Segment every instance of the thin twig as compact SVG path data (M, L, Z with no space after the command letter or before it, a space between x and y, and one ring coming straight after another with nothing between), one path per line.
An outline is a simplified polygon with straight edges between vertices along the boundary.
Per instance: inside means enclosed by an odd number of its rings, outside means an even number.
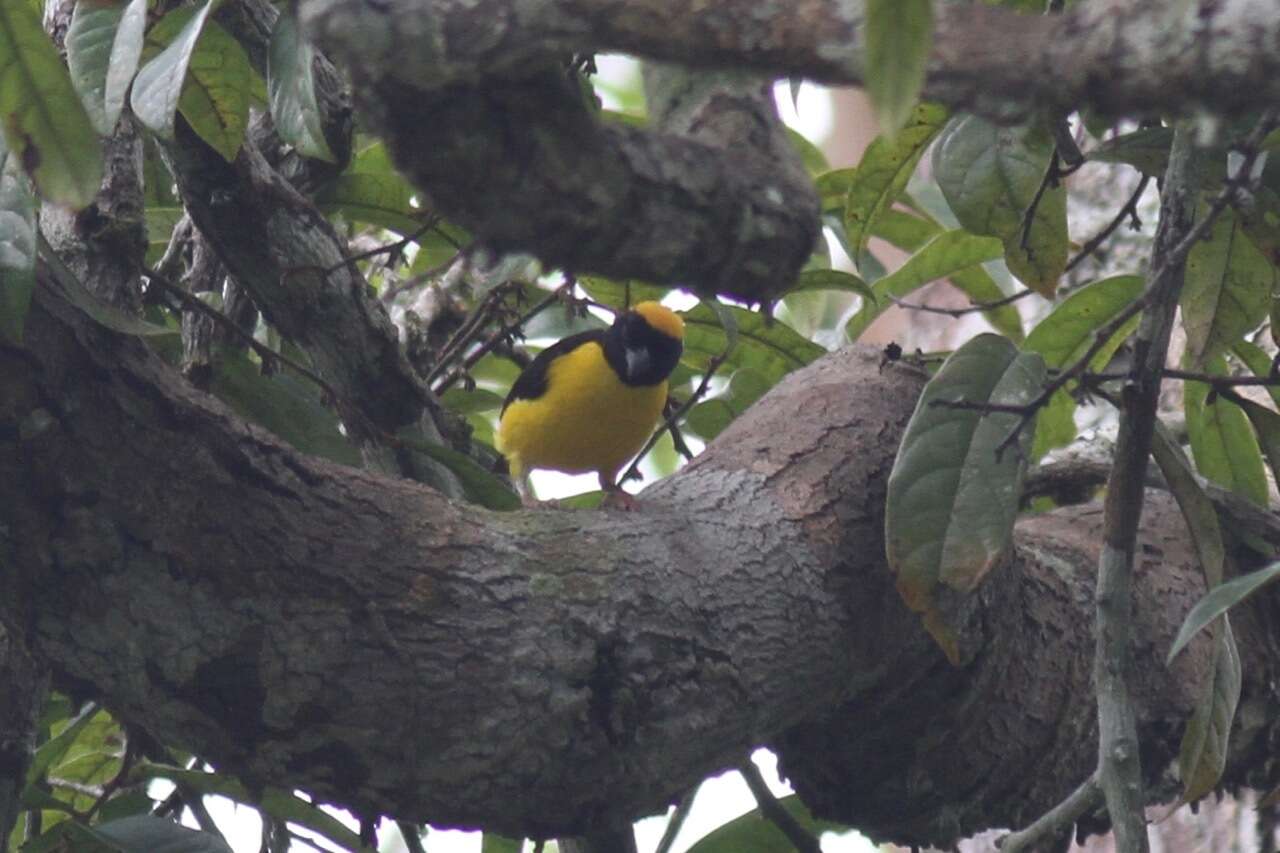
M997 840L996 846L1003 853L1017 853L1055 841L1083 815L1098 807L1104 801L1096 770L1091 776L1066 798L1024 829L1010 833Z
M737 768L742 775L758 804L761 813L777 827L788 839L799 853L821 853L820 841L799 823L777 800L769 789L759 770L751 760L747 759Z
M402 251L411 243L418 241L423 235L437 226L439 221L439 217L434 216L429 218L428 222L411 233L392 243L381 245L348 257L324 271L326 275L345 267L353 265L358 261L365 260L380 255L393 255Z
M1034 195L1028 207L1024 210L1021 225L1020 248L1026 252L1029 258L1032 254L1032 250L1030 246L1030 235L1036 212L1043 195L1051 185L1056 186L1059 173L1059 154L1056 144L1045 171Z
M1182 381L1197 382L1220 388L1247 387L1271 387L1280 386L1280 376L1274 375L1265 377L1251 376L1228 376L1198 373L1171 368L1167 368L1162 371L1162 378ZM1092 384L1126 379L1130 375L1126 372L1085 372L1080 375L1081 381Z
M654 853L669 853L677 838L690 812L700 786L696 786L684 794L680 799L666 825L662 836L656 848Z
M307 367L258 341L253 335L240 327L219 311L171 282L157 271L145 268L143 272L151 282L179 301L187 309L201 313L244 342L266 363L278 362L287 366L316 384L331 402L340 399L335 390L321 377Z
M424 845L422 844L420 828L407 821L399 820L396 825L401 835L408 853L426 853Z
M1079 252L1066 264L1065 271L1069 272L1098 249L1118 228L1126 218L1131 218L1131 230L1140 230L1142 223L1137 214L1137 205L1151 180L1150 176L1144 175L1126 203L1106 227L1085 243Z
M710 359L700 384L691 396L668 416L662 425L650 438L636 456L627 470L618 481L620 483L640 478L639 467L640 463L660 439L663 433L671 430L706 393L716 372L728 357L730 351L726 350Z
M971 302L970 306L963 308L947 308L907 302L889 293L888 298L893 304L903 309L939 314L957 318L973 313L984 312L1008 305L1034 293L1035 291L1024 289L997 300L977 303Z

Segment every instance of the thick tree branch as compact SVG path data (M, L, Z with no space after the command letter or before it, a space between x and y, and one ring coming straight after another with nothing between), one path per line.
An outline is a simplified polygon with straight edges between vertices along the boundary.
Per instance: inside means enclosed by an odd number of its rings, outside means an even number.
M580 834L654 810L764 740L778 748L787 774L814 809L882 837L941 843L984 826L1021 824L1075 788L1092 771L1095 719L1088 689L1092 570L1101 540L1096 507L1023 520L1016 558L980 589L965 644L981 650L964 670L952 669L899 599L880 556L885 478L920 382L907 368L880 369L878 353L850 349L791 375L682 472L645 492L640 513L541 511L495 514L453 504L426 488L302 457L193 389L138 343L97 327L41 285L28 322L27 351L0 348L0 498L0 548L17 592L0 605L65 684L101 695L115 712L257 784L301 787L360 811L530 835ZM1139 611L1137 695L1146 766L1156 775L1173 757L1209 648L1198 641L1166 671L1161 659L1184 613L1204 589L1175 507L1153 498L1139 550L1138 597L1161 603ZM1267 780L1266 742L1277 730L1277 660L1259 611L1277 604L1264 594L1237 620L1246 678L1230 778Z
M615 51L698 67L750 68L774 76L803 77L831 83L863 83L864 3L859 0L806 0L764 3L752 0L672 4L663 0L540 0L536 2L436 0L302 0L302 16L316 38L343 64L367 66L370 77L391 76L413 86L432 88L520 70L548 55ZM1241 113L1280 101L1280 21L1270 0L1197 0L1188 4L1141 0L1102 0L1074 6L1062 15L1034 16L971 4L936 4L936 30L925 95L957 108L1011 121L1039 109L1064 114L1085 104L1103 113L1132 115L1205 109L1218 113Z

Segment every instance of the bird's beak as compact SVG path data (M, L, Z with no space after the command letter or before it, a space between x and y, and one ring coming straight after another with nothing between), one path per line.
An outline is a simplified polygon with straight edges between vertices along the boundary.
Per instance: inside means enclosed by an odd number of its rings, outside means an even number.
M625 351L627 374L628 379L633 379L647 371L651 363L651 356L647 349L641 348L632 348L628 347Z

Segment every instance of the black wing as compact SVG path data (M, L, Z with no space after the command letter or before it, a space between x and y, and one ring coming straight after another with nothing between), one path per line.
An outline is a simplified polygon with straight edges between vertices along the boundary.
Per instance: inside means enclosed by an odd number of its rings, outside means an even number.
M559 357L568 353L589 342L603 342L606 330L596 329L575 334L562 339L541 351L521 373L513 385L503 404L502 414L513 401L520 399L532 400L541 397L547 390L547 372L552 361Z

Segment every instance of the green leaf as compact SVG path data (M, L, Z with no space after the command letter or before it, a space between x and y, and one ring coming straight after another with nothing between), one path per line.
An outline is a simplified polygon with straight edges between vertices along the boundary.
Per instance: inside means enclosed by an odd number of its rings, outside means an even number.
M519 496L509 489L501 479L464 454L447 447L400 435L399 439L404 445L441 463L457 477L467 500L490 509L501 511L518 509L522 506Z
M1245 235L1232 211L1227 208L1214 223L1208 239L1197 243L1187 256L1185 282L1180 301L1182 320L1187 336L1187 357L1192 370L1198 370L1210 359L1224 352L1247 332L1261 324L1266 317L1272 294L1278 283L1277 270Z
M1232 347L1232 353L1243 362L1254 375L1260 378L1267 378L1272 376L1273 358L1260 347L1246 340L1237 340ZM1267 390L1276 404L1280 406L1280 387L1274 386L1267 386ZM1272 327L1280 330L1280 325Z
M159 326L139 319L102 300L86 288L51 248L44 236L37 231L36 236L39 254L52 273L51 287L68 302L105 327L121 333L146 337L180 335L180 329Z
M1268 494L1266 476L1259 446L1245 414L1240 408L1218 396L1209 402L1209 386L1199 382L1187 382L1184 386L1184 402L1191 447L1198 471L1208 479L1226 488L1239 493L1262 506L1267 506ZM1226 375L1225 362L1220 358L1211 359L1205 367L1206 373Z
M333 162L337 159L331 150L324 136L319 108L317 104L312 69L314 51L310 43L301 37L294 15L286 11L280 15L271 36L267 69L267 79L271 114L281 138L306 156Z
M1204 694L1200 697L1184 734L1179 753L1179 769L1183 784L1182 800L1189 803L1210 792L1221 777L1226 761L1230 729L1241 691L1242 681L1241 663L1230 623L1224 615L1215 639L1212 669Z
M186 78L181 87L178 109L196 134L228 161L234 159L244 139L252 94L254 73L248 56L237 40L214 21L204 21L185 67ZM184 42L188 30L201 15L195 9L183 8L169 13L147 34L145 54L150 60L139 77L140 81L152 63L162 58L174 45Z
M203 795L219 795L255 807L280 820L291 821L353 851L373 852L360 839L358 835L333 816L290 792L275 788L262 789L259 796L254 796L236 779L220 774L180 768L147 761L143 761L134 768L133 778L138 780L165 779L184 785Z
M96 704L88 706L55 735L38 747L27 771L24 783L29 787L44 777L52 766L62 760L80 735L96 717L107 715Z
M1280 578L1280 561L1263 568L1214 587L1189 611L1168 653L1167 661L1171 662L1196 634L1228 610L1244 601L1265 586Z
M360 150L347 170L317 193L316 201L321 210L327 214L338 213L351 220L373 224L406 235L417 232L422 226L423 211L412 203L416 191L394 168L389 154L381 143L375 143Z
M35 283L36 237L36 201L26 178L17 168L14 157L6 155L3 138L0 138L0 341L21 345L24 325Z
M815 176L827 172L830 167L821 149L793 128L786 127L787 136L809 174Z
M855 341L892 302L889 297L901 298L924 285L999 257L1002 251L998 240L973 234L963 230L953 230L937 235L892 273L876 281L872 288L878 299L865 303L846 325L845 331L848 340Z
M40 195L55 203L83 209L95 198L102 180L102 148L91 122L77 96L68 73L51 41L43 31L40 17L28 3L0 2L0 77L0 126L12 154L32 179Z
M877 220L901 194L929 144L940 131L948 114L946 108L933 104L921 103L912 111L912 118L892 142L882 137L872 142L865 152L856 170L849 180L844 210L844 219L853 261L861 266L861 256Z
M1034 437L1029 461L1036 462L1053 449L1069 445L1078 436L1075 420L1076 400L1065 389L1060 389L1051 395L1048 402L1038 413Z
M500 395L486 389L478 388L467 390L460 388L451 388L442 395L441 402L449 409L457 414L466 415L486 412L497 411L502 405L504 398Z
M1055 307L1028 335L1023 349L1040 353L1050 368L1064 368L1074 363L1086 352L1094 340L1095 333L1112 320L1141 296L1144 285L1143 277L1134 275L1120 275L1093 282L1075 291Z
M143 125L164 139L173 139L175 119L191 60L208 15L218 0L209 0L198 10L181 8L167 14L146 37L148 47L163 48L145 63L135 78L131 96L132 109Z
M127 853L232 853L232 849L225 840L214 834L190 829L171 820L150 815L137 815L99 824L95 828L98 833L116 844Z
M866 88L883 134L892 139L906 123L923 87L928 59L932 44L932 0L868 0L866 7Z
M1000 238L1004 244L1007 265L1014 275L1046 298L1052 298L1067 262L1069 246L1066 221L1066 194L1064 186L1047 188L1037 203L1024 248L1024 217L1043 181L1054 146L1049 136L1036 128L1002 128L970 114L953 121L941 135L933 154L934 176L957 219L968 231Z
M1226 552L1216 510L1194 475L1189 461L1163 424L1157 423L1153 439L1152 453L1179 506L1188 527L1208 588L1213 588L1222 582Z
M771 386L789 372L812 361L827 351L801 336L783 322L768 319L762 314L733 306L724 306L732 316L737 330L737 340L730 356L722 363L726 372L748 367L753 369ZM704 370L712 358L720 355L728 348L729 340L720 316L705 302L681 314L685 324L684 363L696 370Z
M76 4L65 39L68 65L72 82L97 133L105 136L113 132L142 53L146 20L146 0L131 0L125 5L82 0Z
M1020 420L1015 413L982 413L933 404L937 401L964 401L974 404L1024 405L1040 391L1046 372L1043 359L1036 353L1022 353L1007 339L985 333L970 340L950 356L926 387L909 422L889 480L886 510L886 555L900 594L913 611L931 612L940 586L968 595L1005 556L1011 539L1032 432L1024 428L1016 444L997 457L996 449ZM954 662L957 655L932 628Z
M592 300L616 310L623 310L628 304L634 305L644 301L660 301L673 291L673 288L636 281L625 282L612 280L594 276L582 276L577 279L577 283Z
M701 839L688 849L688 853L794 853L795 847L775 824L756 809L724 824ZM815 819L795 794L779 798L778 803L804 828L816 837L827 831L838 832L847 831L849 827Z
M714 438L737 417L743 413L773 386L753 368L746 367L735 372L721 393L694 406L687 415L687 424L691 432L708 441Z
M1246 398L1238 397L1233 401L1241 407L1254 429L1260 445L1274 478L1280 483L1280 414Z
M824 270L809 270L801 273L794 287L788 292L835 290L853 293L874 304L877 298L871 287L860 276L836 270L822 269Z
M1088 153L1088 160L1097 162L1122 163L1133 166L1148 176L1162 178L1166 170L1173 136L1173 129L1168 126L1141 129L1114 137L1102 143Z
M77 853L132 853L113 841L98 833L95 828L87 826L73 819L68 819L59 822L47 831L22 845L20 853L63 853L68 850Z
M481 853L520 853L523 846L523 841L504 837L486 831L482 836Z
M355 467L361 464L361 454L342 434L338 417L321 403L320 393L311 381L297 376L290 368L283 367L268 377L242 350L228 349L221 352L209 390L246 419L258 424L301 451Z

